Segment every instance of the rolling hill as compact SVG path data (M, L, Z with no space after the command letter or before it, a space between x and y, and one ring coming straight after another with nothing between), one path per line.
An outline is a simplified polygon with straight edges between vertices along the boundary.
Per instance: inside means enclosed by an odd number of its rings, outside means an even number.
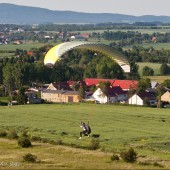
M108 22L117 23L123 23L144 22L170 22L170 17L168 16L155 16L151 15L139 16L140 17L135 16L119 14L103 13L85 13L81 12L65 11L55 11L42 8L33 7L21 6L12 4L4 3L0 3L0 10L1 14L0 21L1 24L43 24L47 23L66 24L70 24L74 23L79 24L89 24L104 23Z

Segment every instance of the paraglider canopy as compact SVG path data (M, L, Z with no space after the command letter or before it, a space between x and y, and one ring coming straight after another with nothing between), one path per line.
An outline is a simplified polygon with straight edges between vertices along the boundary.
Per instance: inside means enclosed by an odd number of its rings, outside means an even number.
M120 65L124 72L130 72L130 67L129 63L125 57L122 54L112 47L108 46L104 44L101 44L93 42L73 41L72 42L68 42L62 43L58 45L55 46L48 51L45 57L44 62L45 66L49 67L53 67L54 64L59 60L60 60L62 55L67 52L73 49L78 49L76 48L84 49L88 49L93 51L100 52L104 54L116 62Z

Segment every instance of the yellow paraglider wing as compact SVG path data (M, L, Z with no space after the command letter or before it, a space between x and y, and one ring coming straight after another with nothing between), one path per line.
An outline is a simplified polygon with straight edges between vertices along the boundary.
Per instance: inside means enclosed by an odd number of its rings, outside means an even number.
M68 42L57 45L49 50L46 55L44 61L45 66L49 67L53 67L54 64L60 59L63 54L73 49L78 48L87 49L100 52L104 54L116 62L120 65L124 72L130 72L130 68L129 63L125 57L115 49L111 47L104 44L100 44L92 42L74 41L72 42Z

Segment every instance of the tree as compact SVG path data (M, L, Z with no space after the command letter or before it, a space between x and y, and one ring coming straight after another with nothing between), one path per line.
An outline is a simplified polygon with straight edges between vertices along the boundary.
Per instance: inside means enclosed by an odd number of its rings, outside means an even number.
M3 69L3 83L6 87L7 92L8 92L10 95L12 91L15 90L15 82L14 84L15 80L13 73L13 69L12 64L7 64Z
M85 96L85 91L83 87L80 87L78 90L78 91L80 98L81 102L83 98L84 100Z
M108 88L110 87L111 83L108 81L104 82L99 82L99 85L98 86L107 97L108 95Z
M149 78L142 78L144 79L140 79L139 84L138 82L137 92L141 92L146 90L146 89L151 87L151 82Z
M151 68L147 66L145 66L144 68L143 66L142 75L145 76L153 76L154 74L154 70Z
M11 93L12 91L17 89L21 87L22 83L22 72L21 65L19 64L8 64L4 67L3 68L3 83L6 87L8 93Z
M161 108L162 107L161 98L161 97L165 91L164 87L161 85L159 85L156 89L156 93L158 101L157 106L157 108Z
M170 73L170 69L169 66L165 63L163 63L160 68L160 74L163 75L168 75Z
M170 88L170 79L167 79L163 81L162 85L166 87Z
M27 96L25 94L25 88L21 87L19 90L17 97L17 100L18 104L26 104L27 100Z
M134 79L138 80L140 77L138 71L139 66L134 62L130 62L130 75L129 73L130 78L134 80Z

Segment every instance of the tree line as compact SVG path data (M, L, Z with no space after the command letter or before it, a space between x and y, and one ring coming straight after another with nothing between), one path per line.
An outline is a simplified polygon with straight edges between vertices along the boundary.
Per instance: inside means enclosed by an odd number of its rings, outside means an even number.
M93 78L123 79L130 78L130 79L139 78L138 70L138 66L133 62L131 64L132 70L130 74L125 74L119 65L109 58L110 57L105 56L101 53L97 53L93 51L81 49L72 50L68 52L63 56L61 60L57 62L53 68L49 68L45 67L43 62L45 54L52 46L45 46L38 49L32 49L32 54L31 56L27 54L27 51L18 49L15 51L16 57L6 58L0 58L0 84L3 84L8 92L12 91L19 88L24 85L30 86L34 82L42 84L46 83L57 82L62 82L70 80L78 81L88 77Z

